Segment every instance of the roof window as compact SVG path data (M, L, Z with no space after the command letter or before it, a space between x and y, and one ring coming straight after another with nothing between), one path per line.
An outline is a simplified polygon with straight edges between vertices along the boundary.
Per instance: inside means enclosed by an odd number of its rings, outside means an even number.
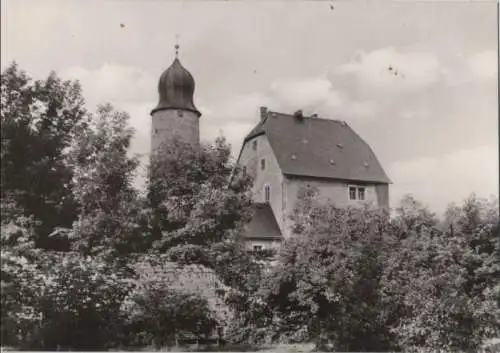
M337 147L342 149L344 147L343 144L339 143L337 143Z
M291 157L292 160L296 160L296 158L297 158L295 154L292 154Z

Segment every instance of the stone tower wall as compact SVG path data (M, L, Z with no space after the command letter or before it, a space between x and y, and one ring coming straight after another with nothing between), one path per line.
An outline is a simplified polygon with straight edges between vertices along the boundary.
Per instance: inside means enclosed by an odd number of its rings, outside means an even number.
M151 145L151 150L152 152L156 151L161 144L170 142L176 137L192 144L199 144L199 117L194 112L183 110L167 109L154 112L152 116Z

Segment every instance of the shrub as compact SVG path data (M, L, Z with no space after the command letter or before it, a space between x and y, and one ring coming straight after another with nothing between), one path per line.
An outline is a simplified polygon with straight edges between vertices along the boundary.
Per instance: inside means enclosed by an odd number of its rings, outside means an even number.
M194 293L190 293L169 287L162 282L149 282L143 284L139 290L132 295L126 309L129 314L127 329L129 333L129 343L133 345L146 346L153 346L157 348L174 346L178 337L185 335L195 337L199 339L206 339L213 333L217 325L215 318L209 307L207 300Z
M2 274L15 274L17 280L2 282L2 287L11 288L5 293L2 289L2 304L8 304L6 308L2 305L2 342L24 349L44 349L53 350L62 348L67 349L101 350L115 345L120 339L120 333L124 318L120 310L123 300L129 292L131 284L126 280L126 275L109 268L105 263L95 258L84 258L74 253L39 252L32 258L11 253L3 253L9 265L2 263Z

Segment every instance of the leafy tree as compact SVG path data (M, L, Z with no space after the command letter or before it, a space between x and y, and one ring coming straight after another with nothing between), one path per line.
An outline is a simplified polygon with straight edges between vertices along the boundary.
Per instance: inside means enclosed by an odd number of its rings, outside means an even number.
M380 283L389 248L392 244L392 239L387 236L389 225L387 218L377 211L366 209L338 209L331 205L320 204L316 198L316 190L308 188L304 190L294 214L295 223L294 236L284 244L278 259L278 264L271 272L260 292L272 315L270 326L276 337L287 337L292 341L316 341L317 348L324 349L331 343L329 348L341 351L376 351L392 349L392 338L387 325L388 316L383 307L380 294Z
M240 172L230 161L230 149L223 138L218 138L214 145L194 146L177 139L171 144L163 144L151 159L148 195L151 211L151 227L154 243L154 248L161 252L169 251L174 252L181 251L185 244L187 252L225 241L246 222L248 221L251 203L251 196L249 192L251 184L249 177L243 176Z
M138 197L138 193L132 185L134 174L138 165L137 157L131 157L127 154L134 131L127 125L129 117L126 113L115 111L110 104L98 106L97 115L88 128L82 131L75 139L75 146L70 155L70 159L74 172L73 185L73 194L79 205L78 210L78 219L75 223L71 232L74 248L85 254L99 254L106 253L113 257L143 250L142 237L138 223L142 206Z
M70 226L75 217L75 203L71 195L71 184L72 172L66 161L67 151L75 134L86 124L86 113L80 87L77 82L63 81L52 72L47 79L34 81L14 63L5 69L1 76L1 135L2 139L1 158L1 194L2 200L9 194L15 194L17 202L27 217L32 216L38 220L35 235L36 246L47 248L67 248L67 244L57 239L52 239L48 236L56 226Z
M438 233L438 226L439 222L435 214L430 211L427 207L417 200L411 195L405 195L400 202L396 210L396 216L392 223L397 225L396 229L399 231L398 238L404 238L418 234L423 231L424 232Z
M36 265L38 256L38 252L34 249L33 230L36 224L32 217L25 217L15 205L2 203L2 211L6 211L6 208L10 208L9 218L2 216L1 233L1 332L2 345L17 347L23 340L29 332L35 330L37 319L35 307L33 303L39 294L37 285L42 280Z
M123 302L130 292L133 286L127 271L119 271L114 267L110 267L106 260L98 257L83 257L79 254L70 252L65 253L43 252L39 262L39 268L45 279L38 288L38 296L34 302L34 306L40 319L37 329L24 339L25 348L52 350L58 349L101 350L117 346L122 339L121 335L126 316L121 310Z
M230 148L223 138L218 138L213 145L192 146L177 139L169 145L163 145L152 158L150 167L149 192L150 228L152 251L167 254L170 260L182 264L200 264L215 271L218 277L228 288L220 293L233 310L235 322L231 324L239 332L251 319L247 314L262 275L263 267L259 260L266 256L259 254L252 254L245 250L241 235L245 225L251 218L252 197L251 193L252 179L230 160ZM236 335L234 339L241 340L243 335Z
M392 331L396 334L401 345L407 351L422 349L453 351L467 351L476 350L486 338L498 335L500 319L499 311L495 304L494 289L498 282L498 206L488 205L472 197L464 202L463 207L451 206L446 213L446 222L445 233L425 225L425 217L421 218L423 225L416 222L411 230L412 235L395 244L383 278L384 297L386 301L396 308L400 318L393 326ZM417 213L425 215L425 210Z
M132 296L131 303L126 307L130 312L127 328L133 334L137 344L144 346L153 346L158 349L166 346L171 347L175 345L178 338L184 335L193 335L199 339L207 339L215 329L217 323L209 307L206 299L195 294L171 288L163 283L159 282L150 282L144 284L141 289Z

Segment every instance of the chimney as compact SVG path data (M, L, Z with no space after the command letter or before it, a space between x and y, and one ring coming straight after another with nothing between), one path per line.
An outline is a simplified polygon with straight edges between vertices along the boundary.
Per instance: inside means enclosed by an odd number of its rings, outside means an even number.
M260 109L260 120L263 121L267 118L268 111L267 107L263 106L261 106Z
M296 111L293 115L297 120L302 121L304 117L303 118L303 114L302 110L297 110L299 111Z

